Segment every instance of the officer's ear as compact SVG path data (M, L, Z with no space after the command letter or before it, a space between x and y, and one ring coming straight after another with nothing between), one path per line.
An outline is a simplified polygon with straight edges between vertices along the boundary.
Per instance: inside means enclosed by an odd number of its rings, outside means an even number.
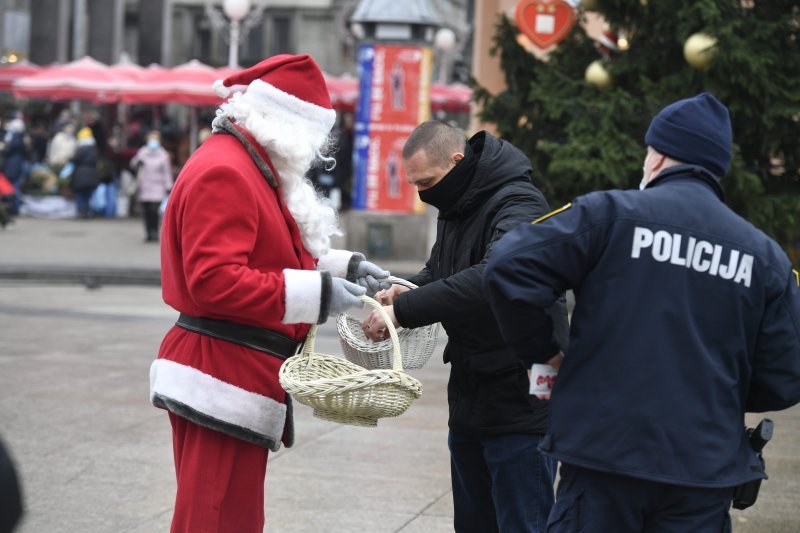
M667 157L655 150L653 150L653 155L651 159L651 174L655 175L663 169L665 164L667 160Z

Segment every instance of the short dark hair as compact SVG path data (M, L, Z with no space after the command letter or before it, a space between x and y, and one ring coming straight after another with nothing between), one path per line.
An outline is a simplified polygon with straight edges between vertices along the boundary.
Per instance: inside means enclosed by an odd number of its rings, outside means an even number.
M463 132L458 128L439 120L429 120L417 126L412 132L404 144L402 155L405 160L423 149L431 163L443 168L447 166L451 155L456 152L463 152L466 144L466 138Z

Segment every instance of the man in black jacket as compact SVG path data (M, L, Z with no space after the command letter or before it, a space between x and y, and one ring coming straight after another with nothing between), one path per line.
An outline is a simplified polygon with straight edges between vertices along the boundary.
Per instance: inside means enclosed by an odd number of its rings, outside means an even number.
M552 502L556 463L541 455L536 447L547 429L548 403L530 395L528 372L532 360L516 357L506 345L480 286L488 252L503 234L517 225L530 222L550 210L541 192L530 183L530 160L514 146L482 131L467 141L461 131L439 121L428 121L417 127L406 142L402 156L408 181L418 189L421 200L439 209L436 241L424 269L409 280L420 287L411 291L397 285L377 294L395 325L411 328L441 322L449 337L443 360L452 364L448 389L451 465L455 517L454 524L456 532L543 532ZM376 341L382 337L386 325L375 311L364 323L365 333ZM566 342L568 325L563 298L551 311L554 324L560 329L562 342Z

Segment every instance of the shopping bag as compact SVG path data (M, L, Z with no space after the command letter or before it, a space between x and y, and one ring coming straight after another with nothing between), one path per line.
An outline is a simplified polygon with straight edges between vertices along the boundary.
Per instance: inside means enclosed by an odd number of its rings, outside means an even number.
M0 171L0 197L14 195L16 191L13 185L4 174Z
M74 164L71 162L67 162L62 168L59 174L59 178L62 180L65 180L69 179L74 171Z

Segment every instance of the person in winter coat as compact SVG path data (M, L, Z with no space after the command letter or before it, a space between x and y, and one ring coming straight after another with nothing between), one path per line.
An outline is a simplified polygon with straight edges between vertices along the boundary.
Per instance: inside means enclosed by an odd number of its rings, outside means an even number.
M90 128L84 127L77 133L77 147L71 161L74 166L70 179L70 188L74 195L79 218L90 218L90 200L94 191L100 183L100 177L97 167L99 154Z
M15 529L24 513L22 497L22 489L17 471L9 452L5 446L2 440L0 440L0 533L12 533Z
M583 195L546 218L508 233L493 249L484 278L484 288L507 341L516 354L527 353L542 363L558 353L562 344L551 335L548 317L542 312L559 292L573 288L576 296L569 351L563 359L552 395L550 428L541 449L561 464L557 501L550 515L551 531L620 532L649 531L677 532L730 531L729 511L736 486L766 477L763 466L751 445L744 424L744 413L782 410L800 402L800 276L778 244L724 205L721 180L729 168L733 146L729 110L709 92L668 105L653 118L647 131L641 191L603 191Z
M467 141L462 131L436 119L423 123L412 132L401 151L408 182L417 188L422 201L439 209L436 240L424 269L409 280L420 287L412 291L398 285L377 294L395 325L410 328L441 322L449 337L443 360L451 365L448 387L451 469L454 505L454 524L456 532L543 532L554 495L555 462L539 454L537 447L547 428L548 403L529 394L530 357L516 357L505 343L480 286L488 253L504 233L520 224L528 223L550 210L542 193L530 183L531 161L515 147L482 130ZM384 337L386 324L375 311L364 322L364 333L375 341ZM565 341L568 327L565 300L551 310Z
M15 193L11 202L9 212L12 216L18 214L21 204L21 191L22 185L27 176L29 152L25 137L25 125L22 119L17 117L13 119L7 124L3 150L3 166L2 170L6 177L11 183L15 189Z
M137 170L138 189L137 194L138 200L143 209L143 216L145 228L146 242L157 242L159 238L159 207L173 185L173 181L170 155L161 145L161 137L159 131L151 131L146 137L146 145L141 147L131 160L131 167Z
M180 312L178 323L166 334L150 372L151 403L168 411L172 430L177 489L171 532L205 531L247 533L262 532L264 524L264 483L269 452L294 443L291 399L279 384L278 374L283 361L297 353L311 326L363 303L359 298L371 281L375 291L389 274L359 254L330 248L330 235L337 232L335 211L318 197L305 174L327 142L335 116L322 72L310 56L281 55L271 57L216 84L217 95L229 98L218 108L212 135L190 156L175 182L163 221L161 257L164 302ZM229 93L232 86L246 87L244 92Z
M74 155L77 148L77 140L75 136L75 127L74 122L63 122L62 128L51 139L47 154L47 163L57 176L66 163L70 161Z

